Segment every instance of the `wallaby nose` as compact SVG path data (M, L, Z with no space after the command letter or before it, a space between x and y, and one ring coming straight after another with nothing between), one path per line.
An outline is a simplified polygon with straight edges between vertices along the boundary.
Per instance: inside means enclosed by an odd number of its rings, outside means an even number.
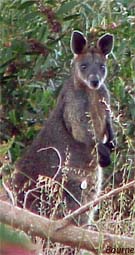
M90 87L94 89L97 89L99 86L100 81L99 80L99 76L95 74L91 74L90 73L89 78Z
M97 79L92 79L91 81L91 85L96 88L96 86L97 88L99 84L99 80Z

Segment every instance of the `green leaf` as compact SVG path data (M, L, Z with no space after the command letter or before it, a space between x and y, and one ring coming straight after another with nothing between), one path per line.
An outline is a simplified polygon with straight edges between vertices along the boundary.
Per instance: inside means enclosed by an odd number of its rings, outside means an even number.
M82 5L87 13L91 13L90 12L94 13L94 11L92 7L87 3L82 3Z
M124 102L126 96L125 89L125 82L124 81L120 76L119 79L114 89L114 92L117 97L123 102Z
M21 3L21 4L18 9L20 9L18 10L24 9L34 4L35 2L36 1L28 0L22 0Z
M10 111L9 114L10 121L14 124L12 125L16 125L17 123L16 110L14 109Z
M69 15L64 18L64 21L72 20L77 18L81 15L79 14L72 14L74 15Z
M69 12L70 11L72 11L74 7L76 7L78 5L78 1L69 1L71 2L66 2L62 4L58 11L55 13L59 16Z
M0 148L0 154L1 156L5 156L6 154L13 144L15 139L14 135L7 143L3 143Z
M133 97L131 97L129 103L129 109L133 120L135 120L135 98Z
M22 54L26 52L26 45L24 41L22 40L18 40L16 39L12 41L12 47L11 48L13 52L17 53Z

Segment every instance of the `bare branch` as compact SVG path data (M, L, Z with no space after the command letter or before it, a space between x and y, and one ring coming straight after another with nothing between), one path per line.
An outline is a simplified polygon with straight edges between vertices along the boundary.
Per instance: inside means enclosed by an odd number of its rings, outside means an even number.
M15 200L13 194L13 193L5 183L4 180L4 178L2 178L2 185L5 191L8 195L10 200L11 200L12 205L15 205Z
M95 254L99 254L99 249L102 250L102 253L105 254L107 253L107 246L114 247L119 247L131 249L135 250L135 239L124 236L115 235L107 233L92 231L71 225L64 227L66 228L61 228L63 220L53 221L30 212L27 210L18 208L18 207L11 205L7 202L1 201L0 212L0 222L7 224L24 231L32 235L38 236L44 239L49 239L53 242L56 242L73 247L77 247L91 251L95 253Z

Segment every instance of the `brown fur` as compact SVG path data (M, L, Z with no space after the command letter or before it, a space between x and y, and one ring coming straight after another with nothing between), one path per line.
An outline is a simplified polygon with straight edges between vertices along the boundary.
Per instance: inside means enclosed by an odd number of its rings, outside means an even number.
M84 85L83 81L78 78L76 67L76 63L82 59L84 54L89 54L94 58L98 57L101 58L103 63L107 63L104 54L100 53L98 48L95 48L94 53L89 47L86 53L79 54L75 58L70 79L66 82L61 91L55 108L46 122L43 128L33 142L29 149L20 160L16 163L16 171L13 179L14 189L17 199L17 204L22 207L24 203L25 193L30 189L35 188L37 184L39 175L49 177L57 187L57 191L59 190L61 202L66 200L66 208L64 212L62 203L58 202L56 208L58 212L54 212L54 217L63 217L66 210L71 211L77 209L80 205L92 200L96 195L95 185L96 181L97 168L99 157L97 150L97 144L102 143L105 135L109 137L107 126L107 122L109 123L109 127L111 130L111 124L110 111L108 110L109 100L109 93L104 83L97 89L91 89ZM26 203L26 207L35 212L39 213L39 200L34 196L39 196L36 189L36 193L32 192L27 196ZM60 161L57 152L52 147L56 148L60 154L62 162L62 167L58 170ZM86 223L87 214L81 218L81 222ZM87 187L83 189L82 185L83 181L87 183ZM52 206L54 200L50 200L50 209ZM54 188L53 193L54 199L56 194ZM44 207L46 211L46 199ZM64 190L61 185L64 183ZM50 213L46 213L47 217Z

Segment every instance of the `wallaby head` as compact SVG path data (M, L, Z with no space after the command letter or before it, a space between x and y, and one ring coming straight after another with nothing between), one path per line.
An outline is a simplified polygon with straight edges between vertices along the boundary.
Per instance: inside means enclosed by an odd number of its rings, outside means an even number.
M96 47L90 47L87 40L82 33L78 31L74 31L72 34L71 39L71 49L74 55L74 78L75 84L84 85L91 89L99 89L102 84L103 84L107 74L107 68L106 63L107 57L111 52L113 48L113 35L109 34L104 35L98 39Z

